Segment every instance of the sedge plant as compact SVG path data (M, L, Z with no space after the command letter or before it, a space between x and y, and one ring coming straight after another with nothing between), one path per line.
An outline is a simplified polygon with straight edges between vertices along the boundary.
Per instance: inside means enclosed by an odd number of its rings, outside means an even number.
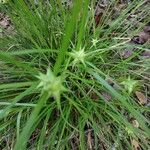
M121 150L134 148L132 141L135 140L141 149L148 149L149 145L149 137L150 133L149 126L150 121L148 115L150 111L148 107L140 105L134 95L135 88L141 89L144 88L150 89L150 84L148 59L139 59L140 54L144 51L148 50L148 44L142 45L130 44L131 38L139 32L149 22L149 8L150 4L145 0L134 0L125 5L122 9L118 7L119 0L112 0L108 1L98 26L96 26L94 16L96 0L77 0L73 1L49 0L40 0L36 1L32 0L9 0L0 5L0 9L4 12L11 18L15 33L7 35L3 35L0 40L1 44L0 61L0 149L12 149L16 150L35 149L39 150L44 149L68 150L73 149L79 149L83 150L90 149L117 149ZM119 54L126 49L136 49L130 57L124 58ZM131 120L135 120L140 124L136 128ZM137 28L135 25L135 21L141 22ZM127 19L132 15L136 14L132 20ZM110 97L109 99L102 93L106 93ZM111 79L113 83L109 83L107 79Z

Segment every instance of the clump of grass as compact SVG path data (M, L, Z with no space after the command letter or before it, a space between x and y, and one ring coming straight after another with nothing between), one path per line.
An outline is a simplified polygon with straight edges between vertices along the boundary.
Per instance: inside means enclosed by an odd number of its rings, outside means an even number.
M118 1L112 1L108 4L101 21L98 27L95 27L94 14L94 9L95 1L83 0L85 1L77 0L73 3L73 8L66 9L61 3L61 1L39 1L35 5L34 1L29 2L24 0L10 1L2 6L11 18L17 33L0 40L16 44L10 48L8 43L4 47L10 51L4 50L0 54L0 81L1 83L0 88L1 92L0 95L0 129L1 133L0 144L2 148L12 148L16 150L23 149L85 149L89 148L96 149L125 149L124 144L128 149L132 149L132 139L136 140L142 149L148 149L149 145L149 121L148 115L149 111L148 107L139 105L136 101L134 96L134 92L136 85L128 87L129 81L133 83L138 83L138 88L142 88L142 86L149 88L148 68L138 58L141 52L148 49L145 45L139 46L133 44L129 44L130 39L148 22L148 7L143 0L135 0L127 5L118 15L113 18L113 8L118 5ZM131 22L127 22L127 17L139 11L138 18L143 21L137 29ZM133 49L137 49L131 57L124 59L120 57L119 53L125 49ZM133 125L132 119L136 120L139 124L138 128ZM105 92L111 96L109 100L101 93ZM109 83L107 79L112 79L113 85ZM141 74L138 69L144 70Z

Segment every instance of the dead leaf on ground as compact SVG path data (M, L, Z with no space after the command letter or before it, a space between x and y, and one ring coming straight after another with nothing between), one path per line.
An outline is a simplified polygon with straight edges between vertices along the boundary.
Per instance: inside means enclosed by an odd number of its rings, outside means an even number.
M139 35L139 39L141 43L146 43L150 37L150 35L146 32L140 32Z
M94 16L96 27L100 24L101 19L105 8L107 4L104 2L104 5L102 2L98 2L95 9L95 16Z
M143 105L147 103L147 98L146 97L142 92L136 91L135 94L137 97L139 101L139 104Z
M142 45L150 41L150 23L148 24L144 27L144 28L142 32L141 32L137 35L133 37L129 43L130 44L137 44ZM121 56L126 59L126 58L130 58L128 57L132 56L134 49L129 50L131 49L125 49L124 51L120 53ZM145 58L150 58L150 51L144 51L141 56Z
M140 147L138 141L137 141L134 139L132 139L131 142L133 149L134 150L140 150Z
M133 139L131 139L131 144L133 148L133 150L140 150L139 142L137 140ZM139 124L137 120L136 119L132 119L132 123L135 128L139 128Z
M137 120L135 119L131 121L133 122L132 123L134 127L139 128L139 124Z
M4 28L5 29L9 27L11 23L10 18L7 16L1 13L0 14L0 27Z
M142 56L143 57L147 59L148 58L150 58L150 49L149 51L145 51L141 54Z
M92 147L92 140L93 142L92 138L92 134L91 130L89 130L87 136L88 149L90 150L94 149Z
M150 23L144 27L144 32L146 32L150 34Z
M131 41L132 43L142 45L144 44L149 40L150 36L147 32L140 32L139 35L133 37Z
M138 44L142 45L146 43L150 38L150 23L148 24L144 27L144 28L142 32L141 32L136 36L135 36L132 38L130 43L133 44Z

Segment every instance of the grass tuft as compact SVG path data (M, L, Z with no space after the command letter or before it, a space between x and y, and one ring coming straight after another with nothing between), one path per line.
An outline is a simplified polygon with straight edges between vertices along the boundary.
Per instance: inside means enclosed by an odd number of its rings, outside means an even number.
M150 145L149 138L150 133L149 124L150 126L149 115L150 112L148 100L150 95L149 90L150 90L149 57L143 57L143 52L149 51L149 41L142 44L136 43L135 38L143 29L149 21L149 11L150 3L145 0L134 0L127 3L121 3L117 0L106 1L98 6L95 0L77 0L73 1L51 0L36 0L9 0L2 3L0 0L0 12L5 12L10 17L11 21L10 25L14 29L8 34L7 28L2 28L3 35L0 38L0 140L0 149L12 149L16 150L33 149L54 149L58 150L73 149L79 149L83 150L88 149L134 149L135 145L144 150L148 149ZM137 91L141 91L145 95L147 102L143 106L136 96ZM95 6L99 7L99 13L96 17ZM127 50L131 52L126 54Z

